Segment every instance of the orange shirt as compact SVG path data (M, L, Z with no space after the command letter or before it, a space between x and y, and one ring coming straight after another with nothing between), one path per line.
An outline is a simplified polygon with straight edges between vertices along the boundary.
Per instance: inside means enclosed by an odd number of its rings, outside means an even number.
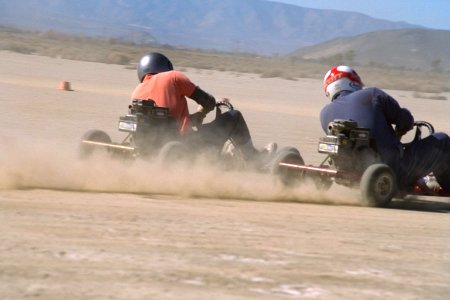
M143 82L136 87L132 94L132 99L153 100L157 106L169 108L169 114L174 117L179 121L179 130L181 135L182 135L193 130L192 129L189 117L189 112L186 97L190 97L194 91L196 87L189 79L189 78L179 71L169 71L151 75L149 74L145 76Z

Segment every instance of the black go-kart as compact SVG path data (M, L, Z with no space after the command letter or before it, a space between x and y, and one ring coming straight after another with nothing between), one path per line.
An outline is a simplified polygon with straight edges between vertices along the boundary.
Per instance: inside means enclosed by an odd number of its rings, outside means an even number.
M101 130L90 130L83 135L80 146L80 154L83 159L92 155L96 152L105 152L113 157L117 157L123 159L134 159L139 158L150 159L154 159L164 164L178 162L182 160L189 161L191 153L193 153L191 145L181 138L178 131L178 124L174 117L171 116L168 108L162 107L158 107L153 100L133 100L128 107L128 114L124 116L120 116L118 124L118 130L127 134L121 142L112 142L111 137L105 132ZM229 166L231 165L235 166L241 164L242 156L231 140L228 140L219 154L222 162L232 161L232 164L225 163L223 164ZM216 118L225 111L235 109L228 99L216 103Z
M298 150L294 148L288 148L280 152L275 160L273 171L285 186L295 186L310 178L319 190L328 190L334 182L337 184L360 189L360 199L363 205L379 207L385 206L395 197L402 197L407 196L398 192L396 175L388 165L382 163L376 149L376 145L370 134L370 130L365 128L359 128L356 122L352 120L344 120L336 119L329 126L327 135L319 139L318 152L327 155L319 166L306 165ZM439 196L443 194L442 188L438 184L432 173L417 182L410 190L409 194ZM414 123L415 131L414 140L422 139L422 131L425 127L430 134L434 133L434 127L428 122L421 121Z

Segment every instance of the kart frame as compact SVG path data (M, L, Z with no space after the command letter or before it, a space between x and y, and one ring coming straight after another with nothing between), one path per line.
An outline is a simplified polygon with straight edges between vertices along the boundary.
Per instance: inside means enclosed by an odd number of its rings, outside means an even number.
M328 135L319 139L318 152L328 154L319 166L305 165L302 159L293 159L294 153L286 154L278 159L278 165L275 171L285 185L291 186L296 185L308 178L312 179L318 190L328 190L334 182L338 184L361 189L360 199L363 205L381 207L387 205L393 197L398 196L396 176L390 167L382 163L377 153L375 144L370 137L370 130L363 128L358 128L356 122L349 120L336 120L330 124ZM431 123L424 121L417 121L414 123L415 131L413 142L422 138L422 128L426 128L430 134L434 133L434 128ZM426 187L417 184L411 189L414 194L426 194ZM361 163L359 158L362 153L369 158L366 163Z

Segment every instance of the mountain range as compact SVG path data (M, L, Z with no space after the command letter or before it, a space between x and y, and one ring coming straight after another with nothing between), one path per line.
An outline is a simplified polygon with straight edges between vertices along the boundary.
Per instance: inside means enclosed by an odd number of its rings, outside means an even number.
M74 34L120 39L136 43L155 43L174 46L225 51L246 52L267 55L291 53L300 48L313 45L340 37L348 37L376 31L406 28L421 28L413 24L376 19L360 13L306 8L287 4L262 0L94 0L79 0L75 1L57 0L24 0L20 1L0 0L0 25L38 31L51 30Z
M429 70L441 72L450 72L450 30L412 29L399 29L397 30L387 30L367 33L352 37L341 37L315 45L301 48L291 53L289 56L296 57L308 60L327 61L345 61L345 63L361 65L372 65L421 70Z

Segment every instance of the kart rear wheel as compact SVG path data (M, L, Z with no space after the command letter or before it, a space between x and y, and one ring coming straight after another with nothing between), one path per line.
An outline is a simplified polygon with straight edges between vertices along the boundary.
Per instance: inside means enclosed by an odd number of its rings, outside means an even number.
M303 178L303 171L293 168L286 167L280 166L280 163L287 163L295 165L304 165L304 161L299 152L296 148L292 147L285 147L280 150L276 155L272 162L272 166L271 171L273 175L279 179L284 186L288 187L292 187L301 182Z
M173 165L177 163L184 162L182 161L186 162L189 151L188 147L183 143L178 141L172 141L167 143L161 148L161 149L158 155L158 162L164 165Z
M89 130L82 136L82 140L80 146L79 153L81 158L86 158L90 156L95 152L93 151L107 151L107 148L101 146L97 146L92 144L86 143L87 142L93 142L106 143L111 144L112 141L109 135L105 132L101 130Z
M311 177L313 181L316 188L320 191L324 192L328 191L331 187L333 183L333 180L330 178L331 177L318 175L319 176L313 176Z
M364 205L374 207L381 207L385 206L390 202L394 195L396 191L396 177L392 169L388 166L384 164L373 164L368 167L364 172L361 178L360 184L361 196L361 200Z

